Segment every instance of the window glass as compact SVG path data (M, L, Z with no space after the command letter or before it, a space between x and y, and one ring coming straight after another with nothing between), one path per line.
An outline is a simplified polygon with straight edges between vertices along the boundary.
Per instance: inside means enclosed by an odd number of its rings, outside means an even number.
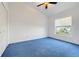
M64 35L72 33L71 32L72 21L72 17L70 16L68 17L63 18L59 19L56 19L55 22L55 33L57 34Z

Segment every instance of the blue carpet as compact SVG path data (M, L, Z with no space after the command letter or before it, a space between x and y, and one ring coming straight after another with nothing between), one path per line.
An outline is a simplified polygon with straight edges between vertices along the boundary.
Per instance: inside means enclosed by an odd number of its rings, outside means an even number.
M17 43L11 44L7 47L2 56L3 57L79 57L79 46L74 44L69 43L57 40L50 38L43 38L41 39L28 41Z

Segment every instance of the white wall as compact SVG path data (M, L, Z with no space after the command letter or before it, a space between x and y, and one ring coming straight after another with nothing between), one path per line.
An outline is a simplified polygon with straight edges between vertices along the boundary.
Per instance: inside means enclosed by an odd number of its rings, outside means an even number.
M0 57L6 48L8 44L8 24L7 13L8 13L5 7L1 2L0 5Z
M10 27L9 25L10 37L10 43L13 43L23 41L31 40L45 37L47 36L47 20L45 16L41 13L35 9L25 3L20 3L16 2L18 3L9 3L9 17L10 15L9 19L9 23Z
M49 28L48 33L49 37L57 38L58 39L70 42L74 43L79 44L79 7L76 6L76 7L66 10L63 11L55 15L54 15L50 18L49 19ZM54 26L55 19L58 19L63 18L68 16L72 16L72 34L71 35L63 36L62 36L55 34L55 24Z

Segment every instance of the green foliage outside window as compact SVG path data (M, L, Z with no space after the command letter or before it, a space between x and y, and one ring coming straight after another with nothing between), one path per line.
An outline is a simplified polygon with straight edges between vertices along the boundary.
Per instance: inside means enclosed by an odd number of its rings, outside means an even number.
M56 34L67 35L65 34L70 34L71 33L70 29L72 28L70 27L58 27L56 31Z

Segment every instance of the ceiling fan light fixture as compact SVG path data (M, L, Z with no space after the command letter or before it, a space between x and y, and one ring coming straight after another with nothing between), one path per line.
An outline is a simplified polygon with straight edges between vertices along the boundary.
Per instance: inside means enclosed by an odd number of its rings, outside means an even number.
M37 7L42 6L46 7L44 8L47 9L49 4L57 4L57 2L45 2L43 3L42 3L38 5L37 6Z
M43 6L44 6L46 10L48 7L49 2L48 4L48 2L44 2Z

